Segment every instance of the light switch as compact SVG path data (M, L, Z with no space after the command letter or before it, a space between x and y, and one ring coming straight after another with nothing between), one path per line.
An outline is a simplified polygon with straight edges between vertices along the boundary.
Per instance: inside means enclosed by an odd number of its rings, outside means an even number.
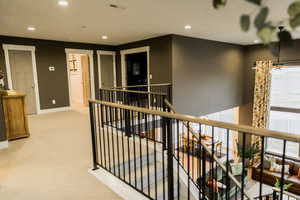
M149 77L150 81L152 78L152 74L150 74Z
M49 71L55 71L55 67L53 66L49 66Z

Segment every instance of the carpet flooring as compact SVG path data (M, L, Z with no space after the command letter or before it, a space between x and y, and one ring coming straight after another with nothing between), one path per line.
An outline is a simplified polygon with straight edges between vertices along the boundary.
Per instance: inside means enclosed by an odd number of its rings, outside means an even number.
M0 198L7 200L97 200L101 199L108 200L116 200L121 198L98 180L87 171L92 166L91 161L90 126L87 110L81 110L30 116L29 119L29 125L31 136L28 138L9 142L9 149L0 150Z

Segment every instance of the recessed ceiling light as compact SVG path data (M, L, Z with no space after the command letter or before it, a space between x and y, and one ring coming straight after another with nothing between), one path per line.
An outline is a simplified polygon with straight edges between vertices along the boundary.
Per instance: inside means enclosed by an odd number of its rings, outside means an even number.
M261 40L256 39L258 40L254 40L254 44L255 42L256 44L261 42L259 41Z
M35 31L37 29L34 27L30 26L26 28L28 29L26 30L31 31Z
M58 5L65 7L69 5L69 2L65 0L59 0L58 3Z
M184 27L186 30L190 30L192 28L191 25L187 25Z
M104 35L103 37L102 35L102 39L106 40L107 38L108 40L108 37Z

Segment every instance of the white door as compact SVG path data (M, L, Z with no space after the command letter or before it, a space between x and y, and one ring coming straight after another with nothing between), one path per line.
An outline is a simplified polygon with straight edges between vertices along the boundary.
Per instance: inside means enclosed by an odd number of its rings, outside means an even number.
M33 67L31 51L15 50L8 50L9 60L11 72L12 84L13 89L19 92L26 94L26 106L27 114L37 114L35 88L33 72Z
M100 54L100 58L101 74L101 87L104 88L110 88L114 87L114 55L104 55Z

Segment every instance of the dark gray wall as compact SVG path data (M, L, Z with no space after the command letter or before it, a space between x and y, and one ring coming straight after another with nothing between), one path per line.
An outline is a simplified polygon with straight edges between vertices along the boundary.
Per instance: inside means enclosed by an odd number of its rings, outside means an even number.
M69 95L68 84L65 47L66 48L82 49L97 50L114 50L113 46L91 44L75 43L55 41L23 38L14 37L0 36L0 45L5 44L31 45L36 47L36 58L38 78L40 98L41 109L46 109L60 107L69 106ZM94 69L96 88L95 86L96 91L98 87L98 71L97 56L96 51L94 51ZM4 51L0 49L0 69L3 69L5 72L5 64ZM49 72L48 67L50 66L55 66L55 72ZM52 103L52 99L56 99L56 103L54 106Z
M172 81L172 70L171 55L172 51L171 49L172 37L171 35L167 35L165 36L159 37L145 40L126 44L118 46L117 47L117 65L117 85L121 85L121 67L120 50L135 48L146 46L150 46L150 74L152 74L152 77L151 84L160 83L171 83Z
M174 35L172 44L173 86L173 96L174 104L178 112L198 116L216 112L238 106L242 104L243 84L243 47L241 46L218 42L180 36Z

